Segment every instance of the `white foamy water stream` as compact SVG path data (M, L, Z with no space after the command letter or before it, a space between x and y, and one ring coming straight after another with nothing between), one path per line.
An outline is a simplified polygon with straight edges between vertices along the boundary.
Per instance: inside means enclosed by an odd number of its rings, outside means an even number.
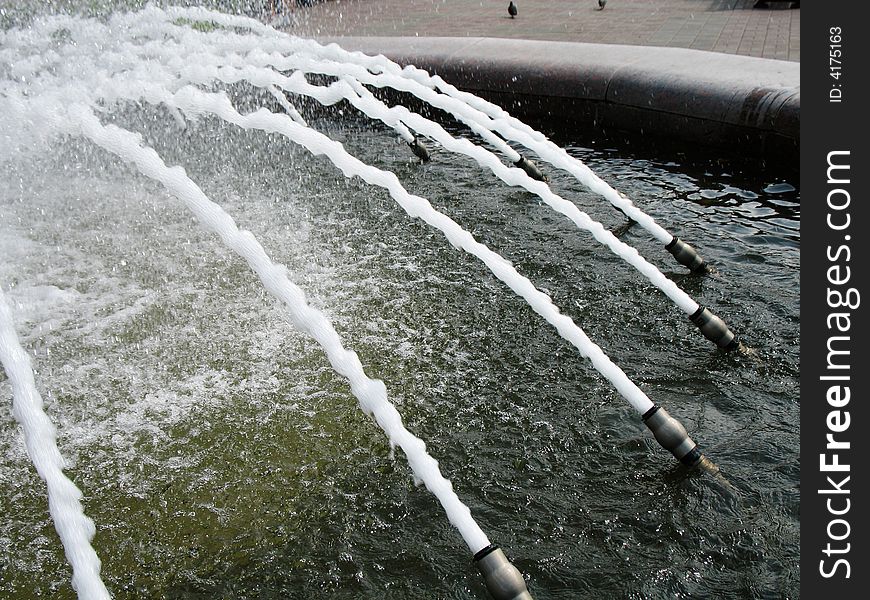
M407 191L395 174L358 161L338 142L310 127L284 92L312 97L326 106L345 100L369 117L383 121L408 142L414 139L413 131L431 138L449 150L469 156L506 183L533 192L647 277L686 313L695 312L699 305L641 256L576 207L519 169L505 166L491 151L449 134L443 127L401 106L387 107L364 86L387 86L410 93L457 116L512 162L520 155L493 132L527 145L560 165L583 171L566 161L539 136L517 126L504 114L480 112L486 106L456 93L438 93L444 87L412 70L398 71L391 63L297 40L249 20L196 9L162 10L152 7L131 15L117 15L105 23L69 17L38 20L30 30L1 33L0 109L7 115L0 127L9 151L32 151L62 135L81 136L133 166L146 177L161 184L194 213L201 224L247 262L268 292L281 302L293 324L319 342L335 371L347 378L361 408L377 422L392 443L402 448L414 473L437 498L473 553L490 543L420 440L406 429L381 380L369 378L356 354L346 349L333 326L321 311L311 306L300 289L253 235L240 229L223 208L209 199L181 167L170 167L138 134L105 122L114 109L140 102L167 107L178 125L211 117L242 129L282 135L316 155L326 156L347 178L355 177L386 190L409 216L420 219L443 234L452 245L475 257L558 332L642 415L654 405L644 392L544 293L510 263L425 199ZM74 572L74 585L82 598L100 598L99 562L89 543L94 527L81 512L75 487L58 479L62 461L56 452L31 451L31 457L48 485L52 514ZM288 114L279 114L262 107L243 115L222 89L242 82L265 90ZM6 350L2 360L15 389L36 385L18 351ZM228 27L245 27L257 35L226 31L198 32L172 21L179 18L198 19ZM33 439L52 440L54 434L45 423L23 426ZM3 314L2 347L15 348L9 308ZM304 75L308 71L340 78L329 85L311 85ZM583 172L587 185L607 196L612 188ZM46 471L39 459L52 466L55 471Z
M470 93L461 91L438 76L412 66L404 68L383 56L369 56L359 52L347 52L335 44L323 46L312 40L277 38L268 34L261 24L242 17L222 16L215 21L229 27L243 27L266 37L260 48L267 52L269 48L298 56L308 53L318 58L324 58L344 64L360 65L370 72L375 78L363 82L378 86L384 85L413 94L431 105L445 109L478 133L481 129L502 134L505 138L515 141L532 150L548 163L569 172L592 191L599 194L635 221L661 243L668 244L674 237L628 199L600 178L582 162L570 155L539 132L512 116L500 107ZM209 11L201 9L175 9L170 10L171 15L199 19L209 19ZM380 75L391 75L407 80L402 83L378 83ZM484 137L491 143L491 137Z
M469 104L464 93L449 95L435 92L437 79L429 79L430 88L420 82L420 70L407 69L415 78L404 77L396 65L380 57L367 57L359 53L349 53L334 45L323 47L312 42L274 33L266 38L221 31L206 34L170 22L171 15L181 14L186 18L212 19L216 23L264 32L261 24L239 17L232 17L199 9L162 11L150 8L147 20L119 19L124 27L145 35L158 33L179 39L179 43L121 44L120 66L128 67L144 61L147 74L154 76L156 68L150 61L159 58L161 66L180 75L175 82L163 74L164 85L177 87L187 81L205 84L216 79L229 83L245 81L272 91L276 85L292 93L310 96L325 104L332 104L344 99L369 116L383 121L395 129L408 143L414 139L406 124L437 141L448 150L469 156L510 185L519 186L537 195L549 206L572 221L578 228L591 232L594 238L640 272L689 316L696 312L700 305L637 252L572 203L552 192L545 183L534 180L520 169L506 167L490 152L465 140L457 140L436 124L399 106L388 108L363 90L362 83L411 93L427 103L451 113L478 133L489 132L485 138L515 162L520 156L490 131L495 130L532 148L542 156L574 173L587 187L603 195L665 244L674 238L578 161L550 142L529 134L529 127L517 128L515 119L508 119L502 111L493 119ZM307 84L304 77L285 77L281 72L287 69L341 77L352 89L333 84L327 89ZM283 98L277 100L295 121L305 124L297 110ZM107 91L110 96L118 86L112 85Z
M101 563L91 544L96 530L93 521L85 515L81 503L82 493L64 473L65 463L57 447L55 427L44 411L43 401L37 387L29 357L19 342L14 326L11 310L0 287L0 361L11 383L13 394L13 413L23 430L27 452L41 478L45 481L48 492L49 510L64 548L67 559L73 569L72 584L80 598L91 600L109 599L109 594L100 577Z

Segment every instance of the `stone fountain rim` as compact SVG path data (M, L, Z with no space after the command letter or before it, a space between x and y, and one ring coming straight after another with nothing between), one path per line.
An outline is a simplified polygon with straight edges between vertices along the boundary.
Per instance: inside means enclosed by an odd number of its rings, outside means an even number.
M346 49L384 55L403 66L411 64L438 74L455 86L495 101L517 117L531 120L556 119L571 130L582 131L593 125L599 130L668 139L713 148L727 148L734 153L797 164L799 156L800 124L800 63L679 48L477 37L331 37L318 40L324 43L334 42Z

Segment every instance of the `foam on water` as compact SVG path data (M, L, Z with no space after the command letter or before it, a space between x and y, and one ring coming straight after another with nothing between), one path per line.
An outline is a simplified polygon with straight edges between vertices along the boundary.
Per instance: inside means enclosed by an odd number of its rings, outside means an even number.
M267 37L266 44L271 43L288 53L301 54L307 51L318 57L330 58L344 64L358 64L375 73L382 75L391 74L408 80L402 84L385 84L399 90L411 93L430 104L446 110L466 124L476 123L471 129L477 131L481 128L498 133L535 151L543 160L570 173L591 190L599 194L635 221L663 244L667 244L674 238L652 218L637 207L626 197L615 190L581 162L550 141L541 133L511 116L504 109L472 94L459 90L439 77L413 66L403 68L381 55L372 57L359 52L347 52L335 44L322 46L313 41L293 39L288 46L287 39L269 36L259 23L243 18L225 18L216 18L216 22L228 27L243 27ZM189 18L208 19L209 11L200 9L171 9L171 13ZM379 85L376 80L363 82ZM443 94L432 94L436 90Z
M648 231L660 242L667 244L674 238L650 217L599 177L586 166L540 134L494 105L465 92L460 92L436 76L432 77L424 71L410 67L404 69L382 56L372 57L356 52L347 52L335 44L322 46L312 41L280 36L257 38L232 33L218 32L207 43L223 40L223 51L248 52L247 58L253 58L262 52L274 51L279 55L270 57L282 68L297 68L303 71L337 75L351 73L358 81L378 87L389 87L412 94L429 104L447 111L505 154L514 163L520 156L491 132L495 131L531 149L550 164L568 171L591 190L601 195ZM569 203L550 204L585 229L578 221L577 209ZM189 33L168 24L166 31L174 35L197 37L197 32ZM223 25L246 26L245 19L218 20ZM689 314L698 309L688 310L692 302L684 299L677 304ZM196 10L197 18L205 18L202 10ZM252 31L261 31L257 25L250 25ZM205 42L201 33L198 37L201 43Z
M99 600L111 597L100 578L100 561L90 543L95 533L94 523L85 515L80 501L82 497L81 491L63 474L65 463L56 445L56 430L43 409L42 397L37 389L29 357L19 343L12 319L12 312L7 303L5 293L0 288L0 360L12 385L13 395L13 413L23 429L28 454L48 489L49 508L68 560L73 569L72 585L81 598Z
M179 109L191 118L210 113L238 126L283 134L316 154L324 154L347 176L358 175L366 182L385 188L410 216L420 218L446 235L451 244L468 252L483 261L492 272L557 329L561 336L571 342L641 415L649 410L654 404L570 318L562 314L547 295L536 289L533 284L500 256L478 242L454 221L433 208L425 199L408 194L395 175L364 164L347 153L341 145L318 133L295 122L286 115L277 115L262 109L248 115L238 113L226 97L216 94L205 94L188 85L173 94L172 89L183 83L153 61L146 61L139 69L125 72L118 76L93 82L90 89L80 86L73 92L64 94L66 98L85 100L91 95L113 101L120 98L166 104ZM533 181L519 169L507 169L486 151L481 151L480 160L488 161L491 166L533 186L540 184L542 193L549 192L546 184ZM656 281L671 283L671 293L679 293L678 289L655 268L644 261L634 249L619 248L621 252L640 263L648 277ZM228 81L243 79L241 73L234 74L226 69L193 66L191 71ZM684 294L679 303L687 313L697 309L697 304ZM288 79L276 74L259 82L265 87ZM616 245L625 246L599 225L597 233ZM63 131L62 119L57 119L56 108L46 121ZM135 57L124 57L124 52L119 52L115 60L121 64L136 63ZM454 139L456 145L476 154L473 145ZM249 67L250 77L264 77L264 71ZM13 110L28 112L20 103L13 102ZM293 78L305 85L303 74L297 73ZM405 111L401 114L408 120L414 120L414 116ZM330 93L328 88L319 88L319 93ZM561 201L575 211L580 212L572 204ZM336 99L345 95L335 90ZM427 128L427 123L417 123L422 128ZM450 135L443 140L450 143Z
M35 151L64 135L81 136L136 167L145 176L160 183L190 209L204 227L217 234L225 245L244 258L298 329L312 336L326 353L334 370L347 378L360 405L404 451L415 475L433 492L473 553L490 543L420 440L406 429L381 380L368 378L356 353L346 349L329 319L310 303L284 267L272 260L252 233L240 229L225 210L210 200L181 167L171 167L134 132L105 123L117 108L127 109L139 102L165 107L179 128L209 116L242 129L283 135L316 155L325 155L342 173L386 190L408 215L419 218L442 233L450 243L478 259L572 344L642 414L652 407L652 402L578 325L509 262L423 198L409 193L394 174L365 164L347 152L341 144L310 128L283 91L307 95L327 105L346 99L369 116L383 120L408 142L413 130L431 137L448 149L470 156L508 183L532 191L636 267L687 312L695 311L697 304L655 268L584 213L518 169L506 167L491 152L448 134L442 127L401 107L387 108L364 87L386 85L415 94L434 105L451 111L511 160L519 155L493 131L549 154L556 165L561 159L540 136L512 124L508 116L480 114L481 103L464 97L434 92L439 82L413 71L399 71L390 63L283 36L254 21L196 9L161 9L150 7L138 13L114 16L105 23L69 17L37 20L29 30L0 32L0 60L4 66L0 105L6 115L0 127L5 143L0 160L11 161L20 150ZM6 314L51 329L57 319L78 320L83 333L148 312L157 302L153 291L125 283L111 290L124 302L105 301L103 308L73 316L81 302L97 307L96 291L30 279L10 287L13 309ZM187 381L188 393L166 390L150 393L109 416L105 432L137 429L159 443L169 438L162 425L174 425L229 385L216 369ZM288 114L276 114L262 107L243 115L224 92L207 92L192 85L232 84L245 81L270 93ZM85 546L94 525L78 519L79 534L62 537L75 570L100 568ZM177 18L202 19L229 28L243 27L259 35L245 35L220 30L205 34L172 22ZM275 71L289 68L329 74L341 78L327 87L310 85L300 71L289 77ZM14 263L0 264L0 277L5 282L16 278ZM14 260L20 253L14 237L0 240ZM107 359L100 359L97 370L106 374L114 369ZM86 437L84 426L72 427L72 437ZM58 530L68 531L69 517L60 516ZM590 187L611 194L594 179L588 179ZM412 353L411 344L398 344L399 353ZM7 372L18 369L16 360L6 359ZM149 423L149 413L161 412L158 423ZM182 41L176 45L166 39L168 31ZM277 381L270 379L256 385L275 386ZM120 446L134 444L112 438ZM573 171L585 173L571 161Z

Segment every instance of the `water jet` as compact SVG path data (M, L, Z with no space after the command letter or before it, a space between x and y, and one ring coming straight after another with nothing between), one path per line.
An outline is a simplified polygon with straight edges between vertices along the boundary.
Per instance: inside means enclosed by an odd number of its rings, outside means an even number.
M536 207L500 202L503 191L463 187L481 172L444 161L445 151L431 155L435 169L408 168L407 149L395 149L395 133L410 145L424 136L462 152L507 179L559 203L540 180L516 163L524 158L496 134L473 121L468 128L495 151L486 154L462 132L375 99L367 87L392 67L362 71L335 49L319 49L234 17L153 8L101 21L74 18L37 22L27 36L4 32L0 49L4 147L0 218L0 286L9 293L15 325L36 366L36 380L59 427L98 532L95 542L109 589L120 589L127 569L146 582L143 595L199 593L136 571L136 562L150 562L131 522L141 518L141 505L166 498L151 521L159 549L174 544L212 558L231 553L213 539L230 539L244 573L263 574L255 565L278 565L264 589L330 590L360 596L387 583L409 597L415 584L389 574L396 541L424 532L420 548L439 548L434 570L414 561L421 585L451 587L450 595L469 595L448 577L450 556L463 555L453 523L496 598L530 598L524 579L472 520L497 528L512 511L518 547L526 540L562 541L571 549L528 560L536 598L547 598L548 570L581 590L572 556L602 549L575 538L597 539L596 524L622 512L645 511L631 482L604 463L646 462L654 472L660 454L641 443L651 435L627 419L616 395L624 397L663 447L680 461L714 473L683 427L649 399L641 387L667 397L680 385L666 370L673 345L685 353L692 386L704 386L708 375L692 363L707 360L681 339L690 328L684 320L646 319L626 343L623 323L609 318L633 303L642 315L661 312L648 283L567 231L539 226ZM379 140L346 133L305 103L310 97L327 111L342 102L385 124L393 146ZM219 564L204 568L172 551L152 562L178 580L197 579L213 597L234 574ZM392 478L388 451L367 442L373 422L385 429L384 447L398 447L432 497L406 486L404 462ZM244 451L228 455L209 433L244 409L255 416L231 438ZM13 506L0 538L17 540L47 517ZM254 495L230 509L220 497L235 484L220 472L237 463ZM347 399L359 405L360 422L323 425L331 403ZM359 447L307 462L302 458L333 438L358 438ZM190 34L172 19L203 15L228 28ZM579 326L581 321L644 381L637 386ZM173 208L177 198L220 243L214 243ZM596 486L625 501L596 513ZM326 545L308 544L293 532L316 524ZM282 497L275 514L232 520ZM334 74L314 85L305 78L305 63ZM183 413L188 396L206 402L178 421L160 412ZM3 454L18 464L13 437L3 431ZM204 521L200 538L181 525L187 515ZM15 563L16 577L44 587L41 578ZM130 431L135 439L126 455L112 447ZM718 438L719 421L703 421L704 437ZM307 476L331 461L342 465L320 478ZM682 406L681 413L709 410L710 400ZM425 179L441 169L448 174L430 185ZM742 387L741 365L728 365ZM226 314L241 321L238 329L226 325ZM53 565L49 584L62 585ZM141 461L126 471L123 457ZM261 538L245 547L251 529ZM644 536L644 521L630 526ZM680 213L659 209L671 221ZM63 43L65 27L75 43ZM467 329L450 326L466 318Z

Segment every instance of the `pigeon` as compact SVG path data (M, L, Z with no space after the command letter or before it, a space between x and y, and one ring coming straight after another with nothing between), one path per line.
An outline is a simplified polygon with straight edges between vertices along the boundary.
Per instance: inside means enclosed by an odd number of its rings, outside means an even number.
M598 10L603 10L606 4L607 0L598 0L598 4L599 8Z
M509 4L508 11L509 14L512 19L518 14L517 8L513 1L512 0Z

